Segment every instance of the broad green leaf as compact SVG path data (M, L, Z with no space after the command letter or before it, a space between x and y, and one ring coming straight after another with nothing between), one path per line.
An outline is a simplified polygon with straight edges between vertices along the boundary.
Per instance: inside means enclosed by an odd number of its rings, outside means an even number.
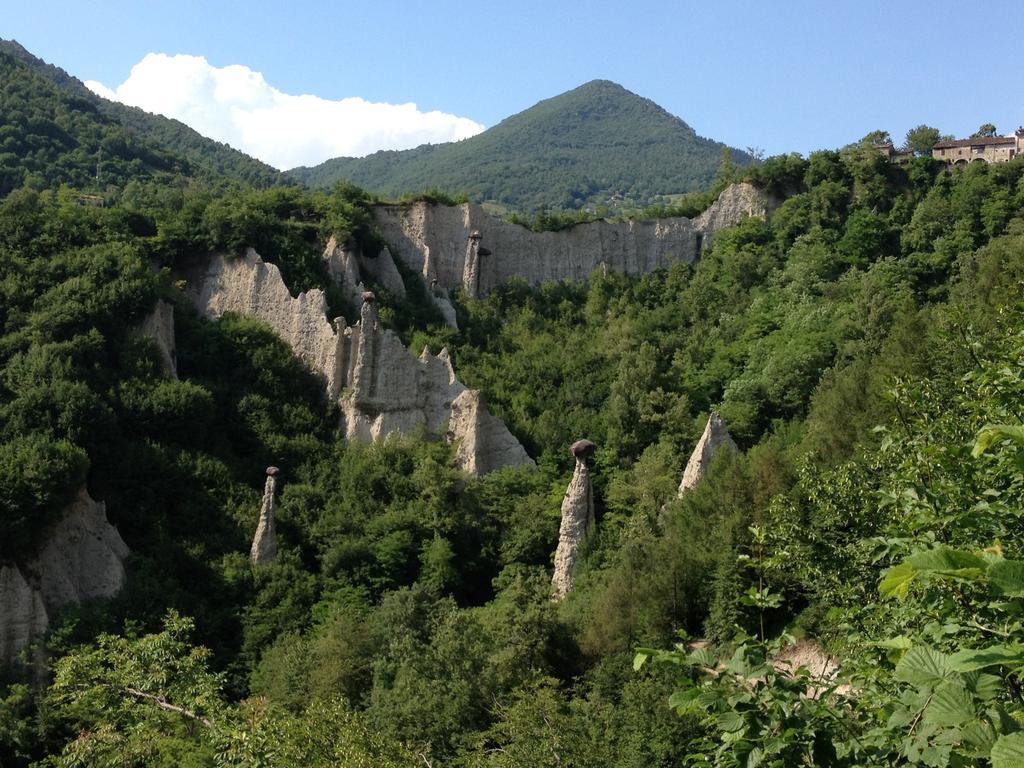
M733 711L727 711L718 716L716 723L720 730L728 732L734 732L745 728L746 722L742 716Z
M975 445L972 450L972 456L977 458L987 451L996 440L1009 439L1024 447L1024 427L1013 425L987 425L978 432Z
M879 592L883 598L890 598L895 597L904 598L908 594L909 586L918 573L909 563L905 562L891 568L886 572L879 585Z
M992 674L975 672L964 675L966 685L971 692L979 699L983 701L989 701L997 697L1004 692L1005 688L1003 679L999 676Z
M924 711L923 716L925 722L941 726L960 726L975 718L975 708L971 695L961 683L953 681L944 681L936 690L929 704Z
M1024 562L1013 560L999 560L989 565L988 574L990 581L1000 593L1009 597L1024 597Z
M709 668L713 668L717 662L715 654L708 648L701 648L690 653L687 658L691 664Z
M990 724L979 720L975 720L962 728L961 731L964 743L972 747L976 752L975 756L987 756L989 753L997 737L997 735Z
M635 656L633 662L633 667L634 671L637 671L644 666L647 661L649 660L650 656L648 653L642 652L638 652Z
M988 566L988 562L980 556L973 553L944 546L940 546L933 549L917 553L909 557L906 562L918 571L925 572L933 572L943 575L961 578L978 578Z
M1024 664L1024 647L1017 645L995 645L987 648L963 650L953 654L948 658L953 669L959 672L967 672L984 669L992 666Z
M955 674L946 655L925 646L917 646L908 651L896 665L895 674L897 679L910 684L935 686Z
M912 646L912 640L905 636L899 636L889 639L876 642L872 644L873 646L886 649L903 650L909 650Z
M702 694L699 688L690 688L683 690L674 692L669 699L669 706L675 709L681 713L697 709L699 704L698 700Z
M1024 768L1024 732L1011 733L1013 734L1002 735L998 738L993 746L990 758L993 768Z

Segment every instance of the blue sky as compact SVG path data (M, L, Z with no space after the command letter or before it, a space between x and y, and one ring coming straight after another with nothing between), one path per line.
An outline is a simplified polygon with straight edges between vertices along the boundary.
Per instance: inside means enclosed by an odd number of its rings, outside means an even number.
M213 69L237 63L261 74L267 84L283 94L312 94L329 101L357 96L371 103L416 103L421 112L436 110L487 126L544 99L596 78L612 79L689 122L699 133L740 147L759 146L771 154L843 145L877 128L889 129L898 140L913 126L923 122L960 136L991 120L1005 133L1024 123L1024 79L1020 75L1024 9L1019 3L990 0L983 5L948 2L643 2L416 2L384 1L202 2L14 2L7 0L0 18L0 37L17 39L32 52L80 77L115 89L148 53L202 55ZM368 121L389 119L384 111Z

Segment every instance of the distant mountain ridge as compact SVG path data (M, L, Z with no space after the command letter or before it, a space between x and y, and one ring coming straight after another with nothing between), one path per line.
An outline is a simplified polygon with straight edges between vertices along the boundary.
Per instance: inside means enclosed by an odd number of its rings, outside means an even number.
M125 143L147 145L185 161L187 173L229 179L259 186L269 186L282 181L284 177L278 170L227 145L205 137L179 121L106 99L89 90L84 83L60 68L36 57L15 40L0 39L0 54L4 54L51 84L72 100L68 103L78 112L88 112L91 107L97 115L121 126L125 133ZM0 124L4 123L4 116L0 114Z
M476 202L493 201L521 210L548 208L577 208L623 197L643 205L655 196L683 193L706 188L714 177L726 145L697 135L689 125L654 103L608 80L594 80L510 117L477 136L459 142L424 146L404 151L381 151L363 158L336 158L314 167L295 168L287 173L311 185L327 187L343 179L391 197L436 188L449 193L464 193ZM742 166L752 159L744 152L731 148L732 160Z

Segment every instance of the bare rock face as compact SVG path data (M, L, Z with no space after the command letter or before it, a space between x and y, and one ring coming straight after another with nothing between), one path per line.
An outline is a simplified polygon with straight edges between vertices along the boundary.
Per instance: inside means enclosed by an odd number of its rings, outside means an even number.
M402 299L406 298L406 288L389 249L385 247L376 257L361 257L360 264L370 280L379 284L385 288L393 298Z
M322 257L328 272L333 282L339 286L352 306L359 306L361 293L365 290L362 281L359 267L358 248L352 241L340 244L333 236L327 243Z
M438 281L434 277L429 288L429 295L442 316L446 325L455 330L459 330L456 311L447 293L439 287Z
M43 635L48 627L49 619L41 593L27 582L21 570L15 565L0 567L0 664L9 663L15 659L19 652L33 641Z
M376 282L385 288L391 296L402 299L407 295L405 285L389 250L385 248L375 257L364 256L356 244L351 241L339 244L333 236L326 245L322 258L332 279L343 291L353 305L358 306L358 297L364 290L364 280Z
M508 466L535 465L522 446L501 420L492 415L486 407L482 392L466 389L452 403L447 438L457 446L455 456L456 464L463 470L475 475L481 475Z
M173 305L165 300L159 299L154 308L133 331L134 336L151 339L155 344L159 353L163 375L177 380L176 352Z
M254 316L266 322L292 349L296 356L323 378L329 399L341 409L345 439L371 441L396 433L409 434L422 427L434 434L446 434L454 401L467 389L455 376L447 349L435 356L425 349L419 358L412 355L396 334L380 326L374 293L360 290L360 320L350 327L340 316L333 325L325 319L326 305L322 292L316 289L292 298L276 266L265 263L251 248L242 259L217 254L191 274L189 293L201 313L212 319L229 312ZM477 425L474 436L460 444L467 446L460 454L460 466L471 473L482 473L509 463L534 465L517 441L481 402L475 407L476 415L467 421Z
M480 243L482 236L479 230L473 230L468 236L463 269L462 286L463 293L467 298L474 299L480 297L480 270L481 248Z
M715 202L693 221L702 234L702 250L710 246L715 232L737 224L745 217L766 219L778 205L771 197L748 182L733 183L723 191Z
M553 597L557 600L561 599L571 591L573 586L573 572L580 547L595 525L593 490L587 460L594 450L594 444L587 440L575 442L570 450L576 458L575 470L561 505L561 521L558 546L555 553L552 585Z
M808 687L806 694L809 698L816 699L828 691L842 695L847 694L852 690L849 684L836 685L836 679L842 670L838 658L829 654L815 639L803 638L783 648L769 660L772 665L778 672L794 678L801 668L806 669L811 681L818 684Z
M257 528L252 543L250 553L250 561L255 567L269 564L276 556L278 548L274 521L275 503L277 484L278 468L271 466L265 471L267 475Z
M130 550L107 519L104 503L91 500L84 486L63 516L51 529L41 550L28 562L0 567L0 661L11 661L20 649L45 632L51 615L64 606L99 598L110 598L119 593L125 582L125 572L122 562Z
M344 430L347 438L369 441L380 439L391 433L411 433L421 426L433 433L443 432L453 399L466 388L455 377L447 350L435 357L425 350L419 358L413 357L396 334L381 327L372 293L364 296L359 322L354 326L341 329L341 380L345 391L339 403L343 414Z
M771 208L769 198L750 184L738 184L727 189L707 212L693 221L683 217L614 223L600 221L581 224L559 232L535 232L492 216L477 204L446 206L420 202L409 205L385 205L374 207L374 218L395 256L429 282L436 278L440 287L447 291L460 287L468 298L477 298L517 275L532 284L561 279L584 280L596 269L631 274L643 274L679 261L692 262L718 229L737 224L745 215L767 215Z
M202 269L189 282L189 292L199 311L207 317L216 318L229 312L256 317L265 322L291 347L295 355L323 378L329 399L335 401L342 387L337 368L339 338L326 318L326 302L322 291L315 289L292 298L276 265L265 263L251 247L242 258L234 258L221 254L213 255Z
M734 451L738 449L730 435L723 420L717 412L711 412L704 431L686 465L678 492L679 496L695 487L704 477L717 452L723 448Z
M42 550L26 569L34 575L47 605L54 608L91 599L112 597L119 593L126 581L122 561L130 551L115 528L107 521L105 503L92 500L83 487L63 517L53 528Z

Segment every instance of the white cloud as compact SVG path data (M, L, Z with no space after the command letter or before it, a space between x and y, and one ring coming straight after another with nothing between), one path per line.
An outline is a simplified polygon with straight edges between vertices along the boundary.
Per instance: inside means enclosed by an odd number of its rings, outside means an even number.
M262 74L241 65L213 67L204 57L150 53L132 68L129 78L113 90L95 80L84 83L98 95L182 121L205 136L227 143L280 169L316 164L337 156L362 156L381 149L406 149L423 144L459 140L480 133L485 127L470 119L437 111L421 112L414 103L400 104L374 103L355 96L334 101L311 95L287 95L268 84Z

